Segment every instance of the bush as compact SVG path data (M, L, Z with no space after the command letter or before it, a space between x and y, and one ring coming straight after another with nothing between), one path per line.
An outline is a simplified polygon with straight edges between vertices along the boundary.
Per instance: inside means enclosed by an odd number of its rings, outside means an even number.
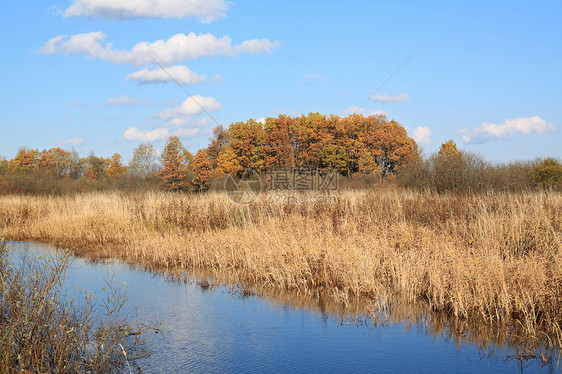
M533 168L531 173L533 182L536 186L548 188L558 188L562 187L562 164L557 160L553 158L545 158L538 162L537 165Z
M8 247L5 242L0 241L0 372L54 372L61 373L94 372L100 373L111 371L120 367L125 362L124 352L130 351L141 343L139 335L129 334L130 329L125 320L120 317L119 313L126 299L124 293L108 282L108 292L103 304L103 310L97 314L91 297L84 297L78 306L74 299L64 291L63 284L65 273L70 265L70 255L62 254L53 258L39 259L24 258L19 268L14 268L9 259Z
M404 166L397 176L396 180L399 186L419 190L434 190L438 192L455 192L470 191L474 192L491 191L521 191L533 188L533 182L531 176L532 164L528 162L514 162L506 164L490 164L479 155L459 150L459 157L446 157L436 153L425 160L419 160Z

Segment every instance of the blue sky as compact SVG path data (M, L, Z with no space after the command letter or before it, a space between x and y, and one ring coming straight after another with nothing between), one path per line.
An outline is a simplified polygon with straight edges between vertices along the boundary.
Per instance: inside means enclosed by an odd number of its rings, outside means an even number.
M407 58L412 57L358 113L382 113L404 125L428 154L437 150L441 142L453 138L461 149L476 152L493 161L521 160L549 156L562 158L562 3L558 1L386 1L311 1L135 0L47 0L4 3L0 16L2 52L0 63L0 108L1 118L0 155L11 159L20 147L46 149L57 146L107 157L117 151L128 161L139 142L150 141L160 150L170 135L178 135L191 152L207 145L215 121L222 124L287 114L298 115L313 112L342 115L355 111ZM169 76L182 83L190 98Z

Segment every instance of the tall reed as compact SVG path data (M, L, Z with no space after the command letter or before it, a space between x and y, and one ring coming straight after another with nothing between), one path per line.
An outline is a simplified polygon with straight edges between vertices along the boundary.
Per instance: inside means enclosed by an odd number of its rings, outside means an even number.
M544 331L556 346L562 347L562 194L550 190L519 193L445 194L417 192L381 186L377 189L339 192L330 204L274 203L267 193L250 205L236 205L223 193L211 193L199 196L150 192L139 194L99 193L59 197L7 196L0 198L0 234L10 239L45 241L96 257L115 257L156 269L168 271L196 268L228 273L239 282L295 291L305 294L327 294L343 303L395 296L425 303L433 310L446 312L455 318L525 331L532 337Z

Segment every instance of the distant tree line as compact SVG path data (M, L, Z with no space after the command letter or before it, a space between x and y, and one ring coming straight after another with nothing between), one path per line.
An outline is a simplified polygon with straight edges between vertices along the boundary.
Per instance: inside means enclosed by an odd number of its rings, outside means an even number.
M208 146L194 155L184 148L179 138L170 136L160 156L152 144L143 142L135 148L131 162L125 166L119 153L107 158L99 157L93 153L81 159L75 150L67 151L57 147L42 151L22 148L12 160L0 159L0 193L19 192L37 193L61 190L130 189L146 188L198 192L207 191L213 180L229 174L241 174L248 171L261 174L271 169L321 169L333 171L354 180L371 176L370 181L390 180L404 187L448 191L499 189L514 190L535 187L560 188L562 183L562 165L558 160L551 158L530 162L499 165L490 164L477 155L460 151L452 140L442 144L439 152L424 159L417 144L400 124L381 115L374 116L352 115L344 117L312 113L307 116L293 117L285 115L266 119L264 123L253 120L233 123L226 128L219 126L214 129Z

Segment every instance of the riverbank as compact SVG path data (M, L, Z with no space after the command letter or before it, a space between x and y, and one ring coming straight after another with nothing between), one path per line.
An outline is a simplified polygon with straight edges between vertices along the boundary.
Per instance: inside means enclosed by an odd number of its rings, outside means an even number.
M225 193L194 195L158 193L131 194L105 193L55 197L9 196L0 197L0 235L9 240L41 241L72 249L77 255L116 258L158 270L175 271L194 268L227 272L242 284L258 284L273 288L295 290L304 294L326 293L344 304L356 300L377 300L395 295L414 301L424 301L434 310L446 312L454 317L517 329L532 338L544 331L554 346L562 347L562 194L556 192L494 193L475 195L442 195L385 188L379 190L339 192L329 204L282 204L270 202L265 194L250 205L234 204Z

